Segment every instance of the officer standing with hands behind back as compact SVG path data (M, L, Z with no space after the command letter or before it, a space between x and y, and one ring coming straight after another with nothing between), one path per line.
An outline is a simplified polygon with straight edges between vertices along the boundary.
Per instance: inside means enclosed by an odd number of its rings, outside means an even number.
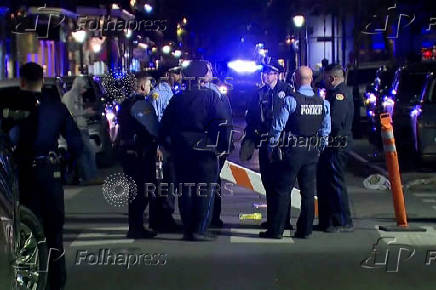
M326 99L330 102L331 110L331 123L332 127L329 141L329 145L321 155L317 175L317 191L319 206L319 229L326 232L348 232L353 231L353 224L350 212L347 190L345 180L345 169L348 156L347 152L350 148L352 140L352 127L354 110L352 90L345 85L344 72L340 65L328 65L325 70L325 82L327 89Z
M282 160L276 163L272 169L271 204L273 211L268 230L260 233L260 237L278 239L282 238L291 196L291 192L297 178L300 187L301 199L301 212L297 224L295 238L307 238L311 235L314 216L314 202L316 169L319 153L319 145L323 146L327 136L330 132L330 125L329 104L314 92L311 86L313 80L312 71L308 66L301 66L295 74L295 84L297 91L291 95L282 95L279 108L274 115L271 128L268 149L271 158L271 151L283 150ZM280 136L285 140L283 145L278 145Z

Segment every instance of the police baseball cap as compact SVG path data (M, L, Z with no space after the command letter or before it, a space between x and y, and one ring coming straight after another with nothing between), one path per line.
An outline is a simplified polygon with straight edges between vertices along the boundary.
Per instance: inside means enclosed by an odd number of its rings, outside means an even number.
M208 71L208 62L204 60L192 60L188 66L183 70L183 73L185 77L205 77Z
M268 62L263 64L262 71L263 72L268 72L273 71L279 73L285 72L284 71L284 67L280 64L279 64L277 60L273 59L272 59Z

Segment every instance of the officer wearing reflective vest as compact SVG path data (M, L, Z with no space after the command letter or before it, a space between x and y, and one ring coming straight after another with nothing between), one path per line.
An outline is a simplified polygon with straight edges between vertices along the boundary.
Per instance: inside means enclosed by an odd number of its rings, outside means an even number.
M297 179L299 184L301 196L301 211L295 234L295 238L306 238L311 235L314 216L314 203L316 168L320 151L325 145L330 129L329 103L316 95L310 85L313 79L310 67L302 66L297 71L295 75L296 92L291 95L283 95L280 99L280 107L273 116L268 147L269 160L273 158L273 151L283 152L275 155L282 159L272 167L271 201L267 208L272 208L272 214L267 231L260 233L260 237L282 239L288 207L291 196L291 191Z
M281 97L292 95L292 89L287 83L278 80L279 73L283 72L284 68L276 60L272 60L267 64L263 65L262 74L262 82L266 84L258 90L256 95L249 101L246 117L246 121L247 125L245 129L245 136L242 142L240 156L241 161L245 161L250 160L255 148L259 148L259 161L262 183L266 191L267 207L267 221L261 224L262 228L267 228L273 209L270 205L271 201L273 167L275 162L269 159L267 148L268 142L267 138L272 124L273 116L280 107ZM290 214L288 217L286 227L291 229L290 220Z
M158 121L153 106L145 100L145 96L150 93L151 85L151 78L144 74L137 74L136 79L137 84L136 92L127 98L121 103L118 115L120 143L123 170L126 175L133 179L137 187L137 195L129 204L129 229L127 237L136 239L145 238L152 238L157 234L153 231L149 231L144 228L144 212L148 204L152 203L154 199L153 195L145 192L145 183L154 183L155 179L156 152L157 148L156 137L158 133ZM152 212L150 212L150 219L152 219Z

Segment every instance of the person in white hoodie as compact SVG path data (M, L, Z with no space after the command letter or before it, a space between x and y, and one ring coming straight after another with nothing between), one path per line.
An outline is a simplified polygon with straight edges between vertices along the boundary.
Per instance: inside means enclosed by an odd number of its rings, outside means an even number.
M83 95L87 90L89 86L87 80L83 77L79 76L74 79L71 89L63 96L62 101L67 107L74 119L81 133L83 144L83 151L78 161L79 170L82 178L81 184L87 185L100 183L97 177L97 170L95 158L95 153L89 141L89 137L88 118L96 114L96 112L91 108L84 109Z

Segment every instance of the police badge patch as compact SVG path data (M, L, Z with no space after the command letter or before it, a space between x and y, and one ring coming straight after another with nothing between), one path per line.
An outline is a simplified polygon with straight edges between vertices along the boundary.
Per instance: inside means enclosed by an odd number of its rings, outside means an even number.
M280 91L278 94L278 97L281 99L283 99L285 96L286 95L284 91Z
M336 100L342 101L343 99L344 101L344 95L342 94L336 94Z

